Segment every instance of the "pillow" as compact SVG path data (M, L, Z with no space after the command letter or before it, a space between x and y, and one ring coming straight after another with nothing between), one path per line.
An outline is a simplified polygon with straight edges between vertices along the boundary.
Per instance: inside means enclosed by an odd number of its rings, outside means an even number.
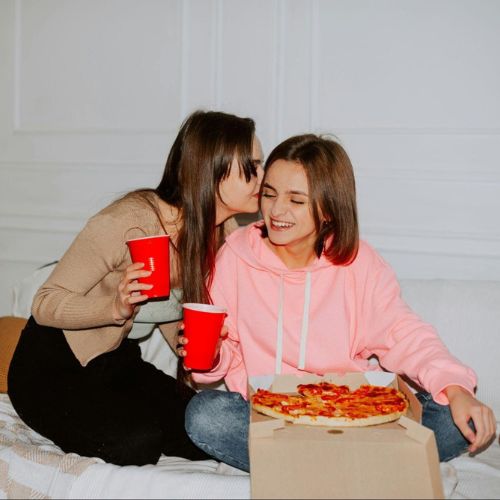
M475 371L478 377L477 398L493 409L498 421L500 417L500 373L497 362L500 351L500 281L452 280L415 280L407 279L401 281L402 294L409 305L424 320L435 326L441 338L452 354Z
M52 262L41 267L28 276L27 276L15 285L13 289L13 296L14 300L12 305L11 314L16 317L24 317L28 318L31 314L31 307L34 296L40 287L47 279L55 267L58 262Z
M22 331L28 319L18 317L9 316L5 317L0 317L0 393L7 393L7 376L11 360L13 355Z

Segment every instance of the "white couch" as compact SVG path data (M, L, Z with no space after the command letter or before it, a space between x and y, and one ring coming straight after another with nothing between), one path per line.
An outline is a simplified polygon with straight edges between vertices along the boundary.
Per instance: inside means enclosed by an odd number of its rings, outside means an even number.
M173 457L163 457L157 466L131 467L119 467L97 460L65 455L54 445L25 427L18 419L6 396L0 399L0 498L10 496L4 485L2 490L2 460L9 463L8 474L36 492L52 497L87 498L250 498L249 475L212 461L191 462ZM421 317L435 326L452 353L475 370L479 376L478 398L493 408L500 421L500 371L496 362L500 355L500 282L435 280L401 280L403 297ZM445 494L447 498L500 498L500 447L497 440L486 450L472 458L466 454L441 466ZM156 329L149 338L141 343L144 357L168 373L175 373L176 358ZM49 272L48 268L39 271L16 286L12 311L14 315L27 316L33 293ZM51 456L43 459L56 465L50 467L25 458L43 452ZM72 460L74 475L68 474L67 460ZM10 432L9 438L1 437L4 432Z

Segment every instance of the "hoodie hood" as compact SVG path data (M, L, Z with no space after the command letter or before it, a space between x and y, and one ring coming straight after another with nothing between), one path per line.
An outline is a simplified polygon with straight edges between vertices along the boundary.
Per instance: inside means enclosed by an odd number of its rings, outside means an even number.
M266 244L261 232L264 221L258 221L239 231L235 231L226 240L228 247L249 266L255 269L268 272L276 276L280 281L278 308L277 312L275 370L275 374L281 374L282 366L284 335L283 327L284 307L284 290L287 283L304 284L304 293L300 340L299 358L296 363L299 370L305 370L307 347L307 341L309 329L309 313L311 298L312 274L332 265L323 255L305 268L289 269L283 262Z
M233 232L226 240L226 243L236 255L252 268L267 271L278 276L283 276L286 280L299 281L304 281L305 275L309 272L313 273L324 268L330 267L333 264L323 255L319 258L314 260L311 264L305 267L293 269L289 269L277 255L267 246L261 232L264 222L263 219L247 226L242 230Z

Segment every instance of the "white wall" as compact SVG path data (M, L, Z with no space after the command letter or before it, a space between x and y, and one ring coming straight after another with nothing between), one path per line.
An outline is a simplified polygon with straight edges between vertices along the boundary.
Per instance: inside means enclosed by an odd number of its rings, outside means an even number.
M255 118L265 151L290 134L309 131L336 133L353 158L357 179L362 234L391 262L400 277L436 277L500 279L500 57L500 1L494 0L35 0L0 0L0 315L9 312L11 284L40 265L59 258L88 217L118 195L133 187L157 185L166 155L181 120L196 107L219 109Z

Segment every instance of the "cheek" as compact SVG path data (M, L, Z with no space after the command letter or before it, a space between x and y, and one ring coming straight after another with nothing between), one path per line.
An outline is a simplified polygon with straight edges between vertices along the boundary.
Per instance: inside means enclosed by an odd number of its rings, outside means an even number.
M267 199L265 198L261 198L260 204L260 208L261 214L265 219L268 214L270 209L270 205Z

